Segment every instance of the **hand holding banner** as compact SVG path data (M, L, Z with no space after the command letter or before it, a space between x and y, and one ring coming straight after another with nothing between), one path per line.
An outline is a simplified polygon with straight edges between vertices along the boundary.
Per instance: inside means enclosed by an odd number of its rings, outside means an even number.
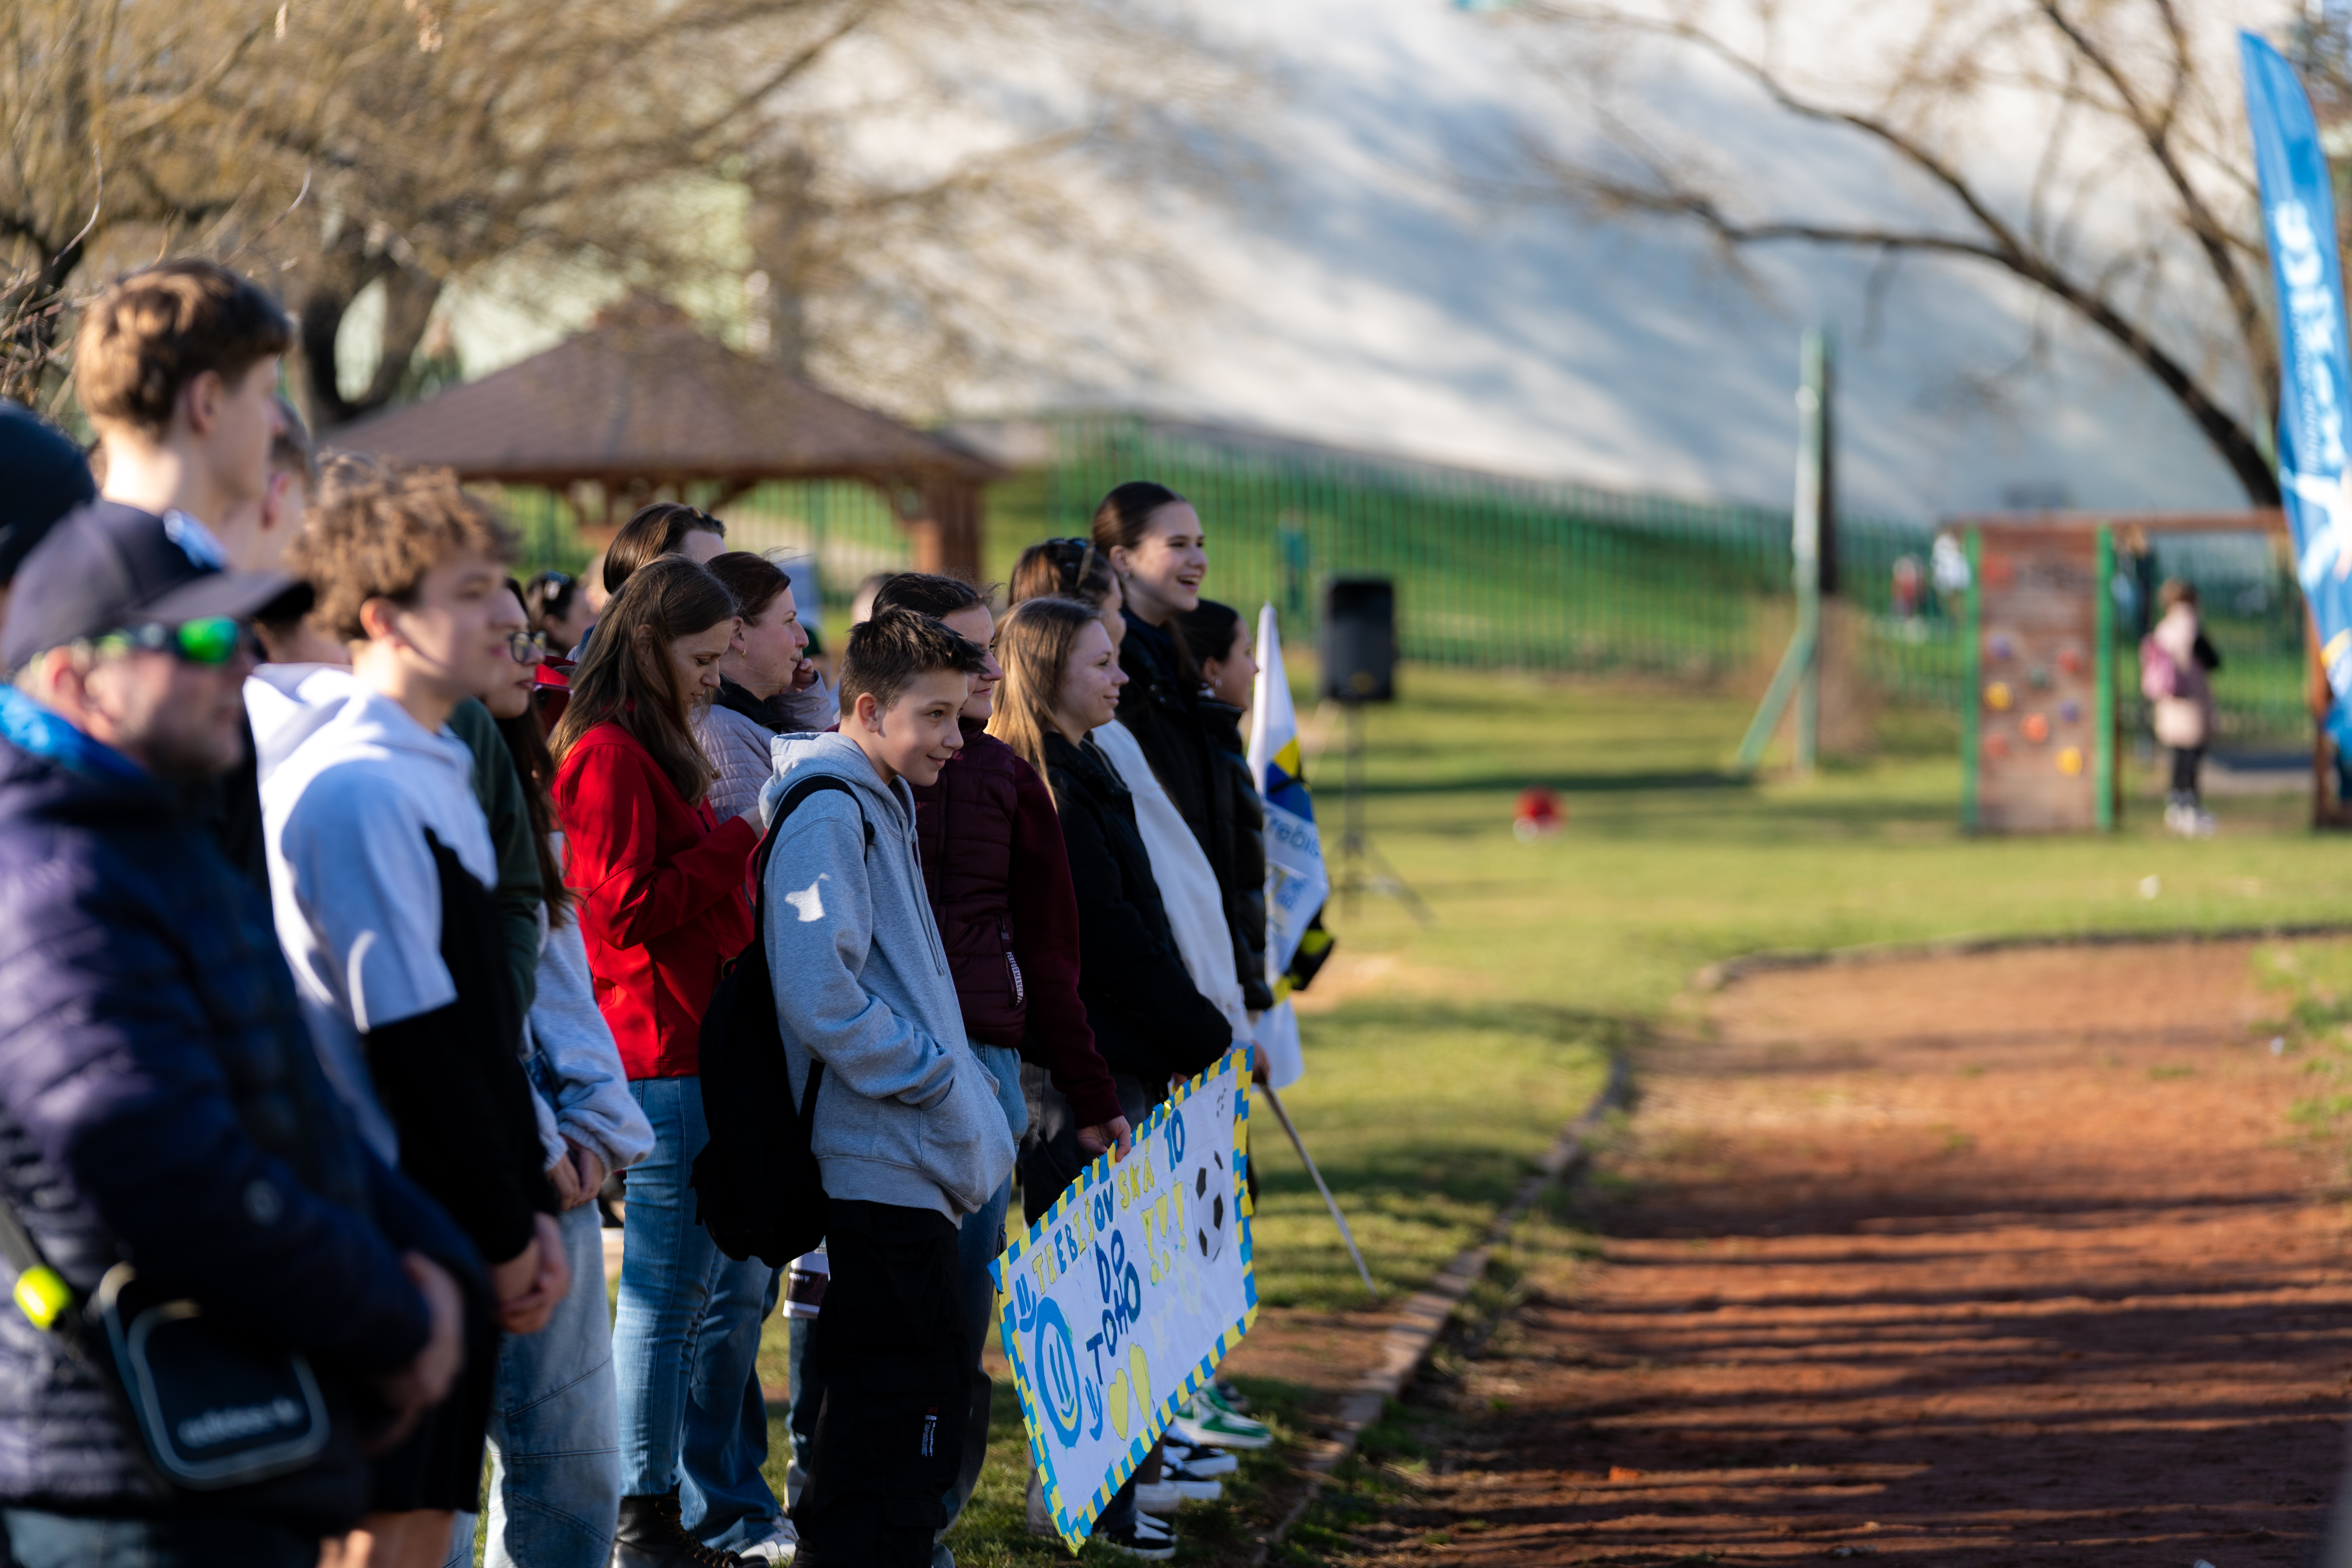
M1074 1552L1081 1548L1099 1515L1183 1404L1206 1383L1255 1320L1256 1306L1248 1213L1243 1182L1250 1068L1249 1047L1238 1045L1208 1070L1178 1089L1137 1131L1132 1153L1116 1164L1103 1154L991 1268L999 1291L1003 1345L1013 1372L1034 1462L1057 1530Z

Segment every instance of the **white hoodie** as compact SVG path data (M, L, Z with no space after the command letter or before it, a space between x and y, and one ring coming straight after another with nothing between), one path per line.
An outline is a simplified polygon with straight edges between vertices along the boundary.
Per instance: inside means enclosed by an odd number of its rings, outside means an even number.
M264 666L247 681L247 706L255 731L267 855L277 928L326 1070L358 1118L362 1132L387 1163L398 1162L397 1135L373 1092L361 1037L377 1028L446 1006L457 998L455 984L440 956L444 923L438 874L425 835L429 830L487 889L497 886L497 855L471 784L472 752L451 732L429 733L399 706L338 666Z

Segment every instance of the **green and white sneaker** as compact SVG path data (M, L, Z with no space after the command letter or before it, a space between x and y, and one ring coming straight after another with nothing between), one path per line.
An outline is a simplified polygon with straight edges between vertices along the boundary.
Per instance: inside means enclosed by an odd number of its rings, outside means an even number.
M1227 1448L1254 1449L1270 1446L1273 1440L1269 1428L1255 1421L1226 1414L1204 1399L1197 1397L1171 1424L1170 1429L1184 1441L1194 1446L1211 1446Z
M1217 1380L1207 1384L1194 1397L1195 1405L1206 1405L1230 1417L1249 1420L1249 1403L1231 1384Z

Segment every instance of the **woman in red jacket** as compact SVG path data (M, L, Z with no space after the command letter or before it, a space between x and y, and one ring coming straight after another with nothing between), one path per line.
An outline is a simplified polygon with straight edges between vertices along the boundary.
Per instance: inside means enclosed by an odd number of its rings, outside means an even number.
M698 1074L698 1027L724 963L749 943L752 929L746 875L761 832L755 814L719 823L704 800L713 773L690 729L694 708L709 701L738 627L735 602L716 577L683 557L663 557L637 569L606 607L551 742L559 765L552 795L568 840L567 882L576 898L599 1005L618 1043L633 1094L656 1130L656 1152L627 1175L624 1259L614 1335L624 1485L614 1563L676 1568L735 1561L704 1544L723 1538L734 1551L781 1548L789 1525L738 1437L771 1269L725 1258L696 1220L688 1173L707 1138Z

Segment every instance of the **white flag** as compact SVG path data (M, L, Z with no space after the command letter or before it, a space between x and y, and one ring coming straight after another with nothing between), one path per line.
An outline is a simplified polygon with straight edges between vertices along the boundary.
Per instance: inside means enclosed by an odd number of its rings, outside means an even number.
M1281 998L1279 984L1310 924L1328 899L1329 885L1309 795L1305 784L1296 717L1283 661L1274 605L1262 608L1256 644L1259 670L1253 693L1248 761L1262 795L1265 818L1266 893L1266 984ZM1304 1068L1297 1057L1297 1029L1285 999L1260 1023L1259 1042L1276 1088L1286 1087Z

